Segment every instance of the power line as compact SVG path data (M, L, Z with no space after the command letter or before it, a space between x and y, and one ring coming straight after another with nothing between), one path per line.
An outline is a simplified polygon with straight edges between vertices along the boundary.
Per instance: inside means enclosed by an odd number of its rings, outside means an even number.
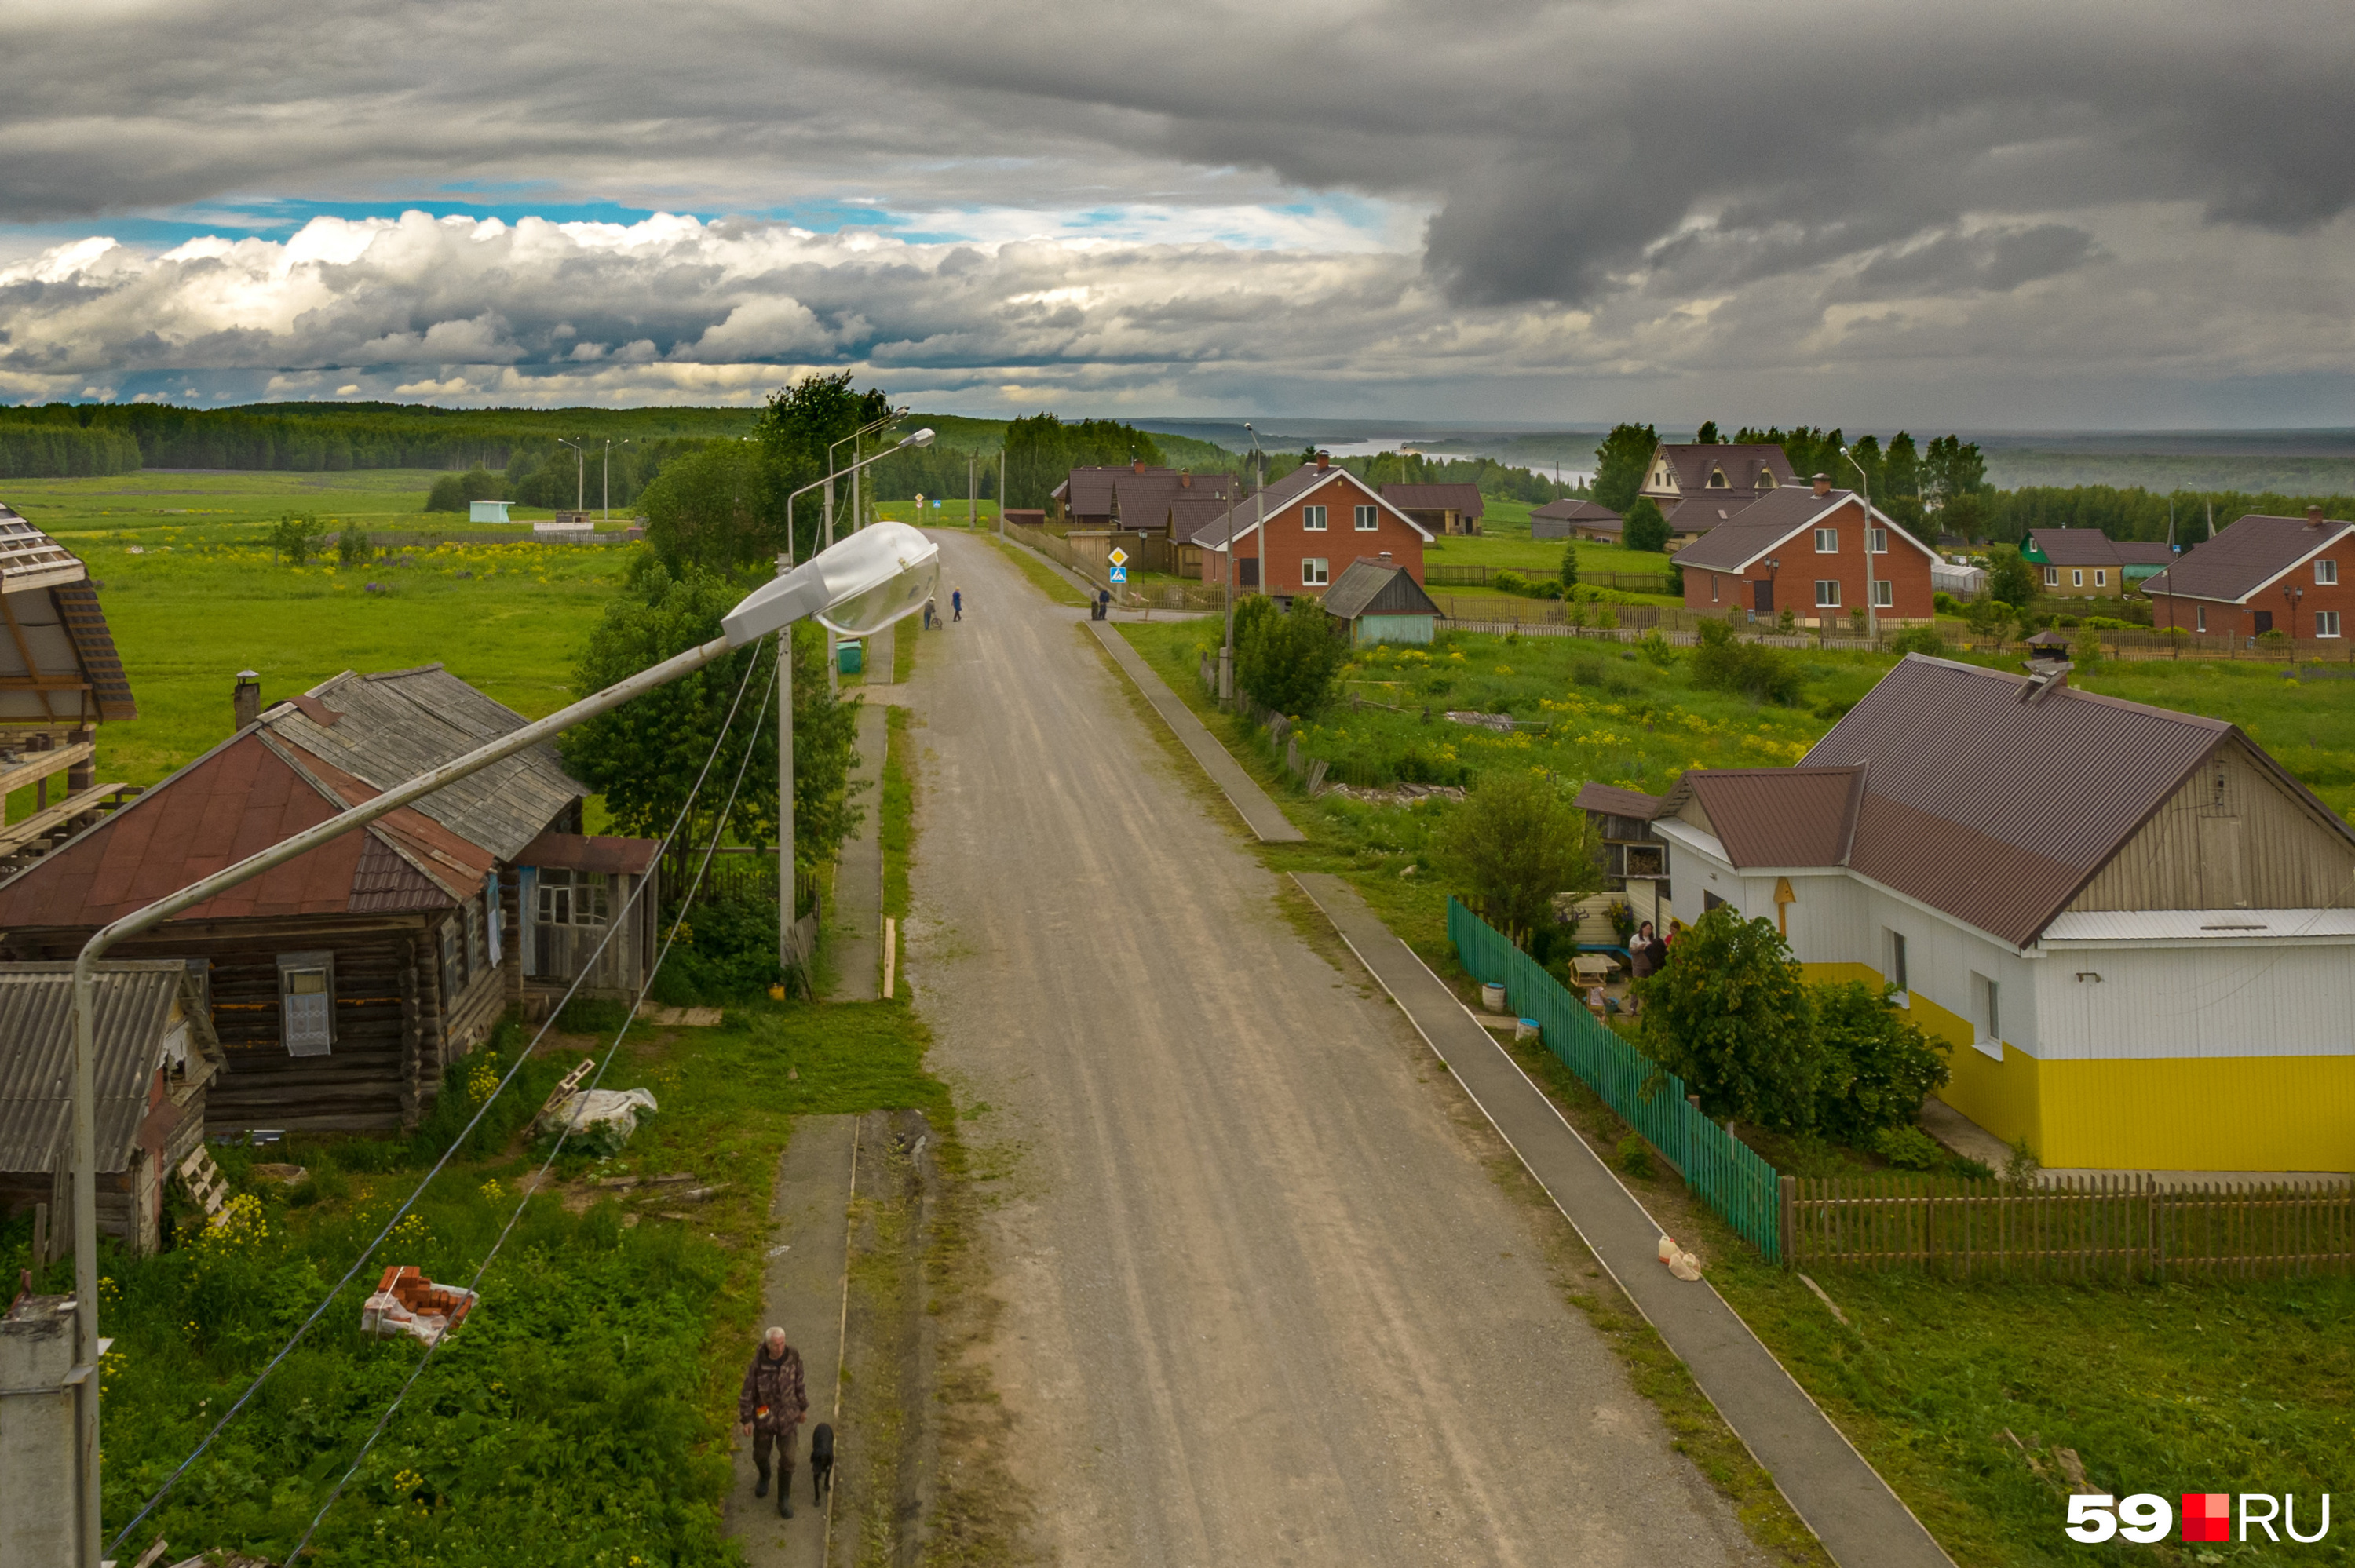
M650 878L641 878L622 907L622 918L613 921L531 1042L405 1201L392 1213L379 1232L244 1391L112 1542L108 1552L118 1552L132 1531L152 1513L302 1340L374 1255L529 1060L564 1007L593 969L596 961L644 894ZM759 660L750 660L712 749L662 844L665 853L684 827L691 809L728 739Z
M686 912L698 892L738 798L753 750L748 747L712 836L655 965L648 970L631 1009L586 1088L593 1091L601 1082L686 921ZM464 1319L428 1346L312 1520L284 1559L290 1564L296 1562L442 1345L462 1330ZM485 1271L504 1245L568 1140L573 1122L569 1118L530 1185L522 1192L510 1217L469 1280L468 1290L476 1298ZM774 667L756 713L755 728L775 686ZM784 639L780 638L779 662L785 658Z

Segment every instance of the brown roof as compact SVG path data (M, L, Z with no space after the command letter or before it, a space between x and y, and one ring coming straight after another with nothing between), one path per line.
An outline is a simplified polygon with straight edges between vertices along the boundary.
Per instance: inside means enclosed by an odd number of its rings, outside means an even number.
M517 853L514 863L519 865L593 872L610 874L643 874L652 866L661 847L658 840L578 835L550 832L541 833Z
M1845 766L1801 766L1777 768L1690 770L1681 776L1663 802L1662 814L1669 814L1687 799L1697 800L1734 866L1740 869L1841 865L1848 859L1866 783L1867 768L1861 763Z
M1642 821L1651 821L1667 804L1665 798L1589 781L1582 785L1573 803L1582 810Z
M1712 492L1681 500L1668 498L1662 506L1663 514L1677 533L1698 535L1733 519L1754 503L1759 497L1723 492Z
M2051 565L2064 567L2112 567L2122 563L2113 541L2098 528L2054 528L2030 530L2029 540Z
M1738 572L1795 537L1829 512L1857 498L1853 493L1836 489L1819 497L1809 487L1774 490L1745 505L1732 520L1715 525L1671 557L1680 567ZM1871 515L1889 531L1892 549L1902 544L1934 556L1934 553L1876 509ZM1678 529L1685 530L1691 507L1710 505L1706 499L1689 502L1678 509ZM1797 560L1785 561L1786 569L1799 569Z
M1593 501L1565 497L1532 508L1530 515L1533 520L1540 518L1592 524L1604 521L1620 522L1620 514Z
M1057 488L1071 515L1102 519L1117 514L1128 526L1157 527L1166 520L1169 500L1181 494L1223 496L1234 482L1232 475L1209 472L1191 474L1175 469L1150 467L1140 470L1124 466L1071 469L1064 484Z
M1758 493L1760 474L1770 473L1780 487L1800 483L1780 445L1770 443L1742 444L1661 443L1657 454L1671 465L1680 493L1688 499L1705 493L1750 495ZM1722 471L1726 482L1722 489L1712 490L1708 482L1713 472Z
M2121 564L2166 566L2175 559L2175 552L2163 541L2113 540L2113 546Z
M1380 487L1382 498L1403 511L1454 511L1465 519L1482 518L1484 501L1476 482L1424 483L1389 482Z
M2168 569L2147 579L2142 587L2145 594L2170 594L2229 603L2243 603L2315 554L2341 541L2355 529L2355 524L2329 519L2311 527L2307 519L2249 514L2175 560Z
M1430 539L1431 531L1344 467L1335 465L1323 469L1310 462L1264 487L1264 511L1272 515L1326 483L1337 482L1371 500L1380 501L1410 527ZM1255 528L1262 505L1260 495L1247 495L1236 503L1233 537L1241 541ZM1214 519L1195 529L1191 542L1213 547L1223 546L1228 536L1224 508L1220 509Z

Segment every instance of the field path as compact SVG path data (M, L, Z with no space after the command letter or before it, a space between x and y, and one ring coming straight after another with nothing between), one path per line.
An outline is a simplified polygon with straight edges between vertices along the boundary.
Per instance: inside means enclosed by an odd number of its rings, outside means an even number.
M1231 815L1178 771L1072 609L1050 605L986 544L943 532L945 567L967 589L966 620L930 641L910 693L922 762L909 976L937 1040L933 1061L978 1109L965 1128L982 1160L1011 1162L984 1237L1006 1309L990 1356L1017 1432L1007 1460L1037 1500L1039 1542L1052 1562L1080 1564L1710 1564L1757 1561L1726 1506L1668 1443L1656 1415L1550 1275L1540 1216L1491 1176L1509 1157L1380 993L1313 949L1277 906L1278 881L1244 848Z

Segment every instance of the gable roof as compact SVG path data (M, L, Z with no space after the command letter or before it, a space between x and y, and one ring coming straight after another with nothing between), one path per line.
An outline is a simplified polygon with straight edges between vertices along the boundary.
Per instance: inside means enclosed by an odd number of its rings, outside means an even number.
M1659 815L1673 815L1688 799L1698 803L1732 863L1739 869L1838 866L1848 861L1866 784L1867 766L1857 764L1751 769L1692 769L1682 775L1666 796Z
M71 962L0 964L0 1171L48 1172L69 1158L73 1063ZM123 1171L147 1110L149 1081L162 1061L163 1039L176 1001L184 999L196 1050L209 1044L210 1037L187 968L178 960L112 960L97 965L94 991L96 1169L103 1174Z
M1373 558L1358 557L1332 582L1321 599L1327 614L1352 620L1368 614L1441 616L1439 608L1404 566Z
M85 564L5 504L0 505L0 613L9 629L0 639L0 720L23 724L77 725L136 718L138 710Z
M1264 499L1264 510L1270 516L1298 502L1328 483L1343 482L1383 508L1427 542L1434 537L1432 532L1345 468L1336 465L1320 470L1311 462L1265 487L1263 492L1238 501L1233 537L1240 541L1258 526L1262 495ZM1214 549L1223 549L1228 536L1223 507L1215 521L1198 528L1191 542Z
M2144 581L2145 594L2168 594L2233 604L2243 603L2313 556L2346 539L2355 524L2329 519L2314 527L2307 519L2249 514L2175 560L2166 569Z
M2167 566L2176 558L2175 553L2164 541L2112 540L2112 546L2120 563L2130 566Z
M2098 528L2051 528L2030 530L2028 538L2033 553L2028 557L2060 567L2111 567L2123 564L2114 542Z
M1380 486L1381 497L1402 510L1455 511L1464 517L1476 520L1483 516L1484 502L1476 483L1465 482L1424 483L1390 482Z
M1711 528L1671 557L1678 567L1738 573L1840 507L1859 500L1853 492L1836 490L1818 497L1809 486L1772 491L1748 503L1730 520ZM1870 517L1889 531L1892 548L1901 541L1936 561L1936 554L1874 507Z
M1771 475L1778 487L1800 483L1780 445L1773 443L1660 443L1655 461L1666 460L1674 476L1678 493L1688 500L1704 493L1757 493L1761 474ZM1713 471L1722 471L1727 484L1721 489L1713 491L1708 482Z
M1621 514L1593 501L1565 497L1531 508L1530 518L1587 523L1608 522L1621 522Z
M1664 798L1588 780L1582 785L1573 803L1578 809L1644 821L1651 821L1668 807L1668 801Z
M1074 468L1052 494L1063 500L1070 514L1092 517L1117 514L1132 525L1158 526L1167 514L1167 501L1181 494L1222 496L1236 486L1234 475L1224 473L1192 473L1170 468L1122 466Z

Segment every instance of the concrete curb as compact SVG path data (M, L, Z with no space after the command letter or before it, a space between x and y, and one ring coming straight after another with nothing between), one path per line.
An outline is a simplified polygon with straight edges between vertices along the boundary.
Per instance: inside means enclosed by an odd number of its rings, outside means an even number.
M1430 1045L1665 1343L1690 1370L1699 1386L1841 1568L1954 1568L1953 1562L1908 1508L1715 1290L1676 1280L1657 1263L1656 1245L1661 1229L1525 1072L1413 952L1381 923L1341 878L1324 874L1294 874L1294 879Z
M1303 842L1307 836L1295 825L1181 700L1109 623L1089 620L1088 627L1225 795L1254 834L1263 842Z

